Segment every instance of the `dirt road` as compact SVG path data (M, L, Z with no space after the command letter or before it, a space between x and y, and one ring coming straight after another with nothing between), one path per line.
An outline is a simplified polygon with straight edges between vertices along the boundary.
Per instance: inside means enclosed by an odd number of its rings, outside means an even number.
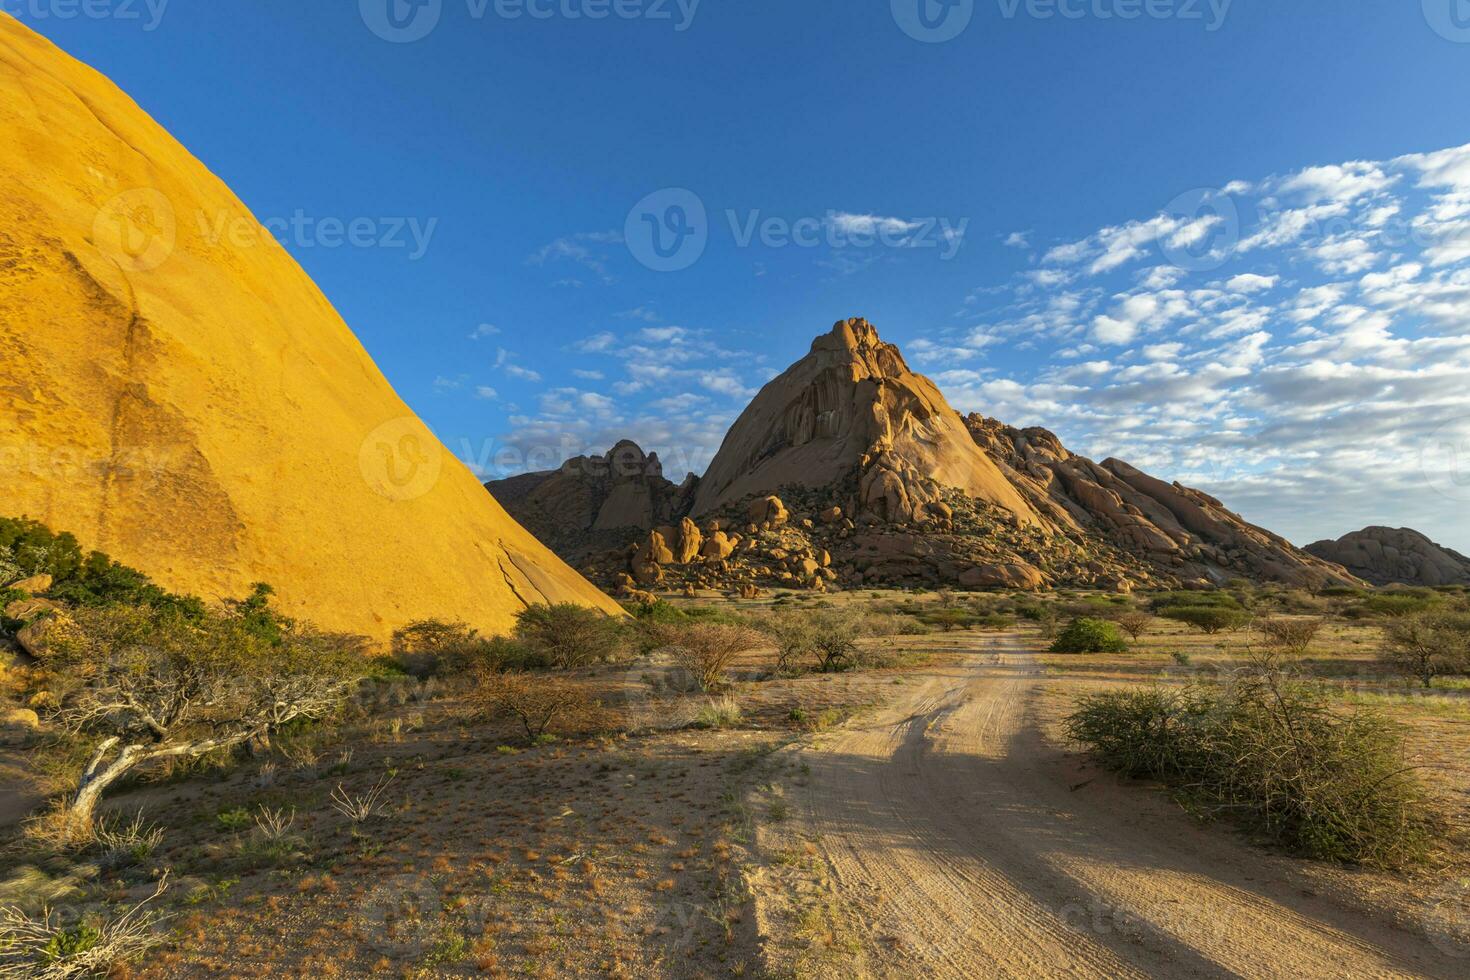
M1395 922L1361 903L1319 893L1296 861L1262 852L1223 830L1198 827L1161 794L1121 785L1043 739L1032 711L1047 680L1018 637L981 638L961 665L927 673L877 718L823 738L796 759L804 774L786 793L790 814L772 840L781 847L800 846L808 881L769 881L756 894L763 927L784 935L788 948L773 959L790 972L804 942L791 923L802 920L800 905L825 892L848 933L845 952L799 963L798 974L915 977L1465 977L1470 965L1427 940L1418 921Z

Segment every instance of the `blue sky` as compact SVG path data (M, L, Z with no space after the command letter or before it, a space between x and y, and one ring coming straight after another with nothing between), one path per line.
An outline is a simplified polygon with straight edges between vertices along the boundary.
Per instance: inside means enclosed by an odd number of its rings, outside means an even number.
M1052 428L1077 452L1122 458L1200 487L1299 543L1374 523L1417 526L1448 545L1470 549L1470 209L1470 102L1470 3L1465 0L1057 0L923 0L840 0L391 0L335 0L0 0L6 9L114 79L236 190L258 217L282 223L285 242L344 315L397 388L455 452L488 471L547 465L631 435L663 454L670 470L702 469L746 399L838 318L864 314L946 390L956 407ZM358 246L325 248L319 222L336 219L374 229Z

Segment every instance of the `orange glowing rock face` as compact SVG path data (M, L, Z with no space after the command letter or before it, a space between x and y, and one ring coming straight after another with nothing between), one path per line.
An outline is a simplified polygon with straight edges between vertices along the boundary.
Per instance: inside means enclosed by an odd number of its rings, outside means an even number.
M440 617L501 633L528 602L572 601L616 611L618 607L519 527L399 398L320 290L229 189L112 83L5 14L0 18L0 513L31 516L143 570L168 587L212 598L243 594L255 580L272 583L285 610L331 628L382 637L415 618Z

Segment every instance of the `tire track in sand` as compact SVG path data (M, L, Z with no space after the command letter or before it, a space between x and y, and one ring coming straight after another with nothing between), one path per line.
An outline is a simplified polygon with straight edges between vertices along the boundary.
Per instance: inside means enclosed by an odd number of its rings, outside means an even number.
M811 769L804 785L790 791L795 833L809 841L834 890L868 939L865 955L847 962L848 972L893 977L1460 977L1465 963L1448 959L1423 939L1374 916L1313 895L1281 869L1283 859L1262 854L1224 832L1202 830L1155 796L1102 779L1074 792L1067 757L1030 725L1028 709L1047 680L1018 636L985 637L966 663L934 670L868 724L826 736L799 756Z

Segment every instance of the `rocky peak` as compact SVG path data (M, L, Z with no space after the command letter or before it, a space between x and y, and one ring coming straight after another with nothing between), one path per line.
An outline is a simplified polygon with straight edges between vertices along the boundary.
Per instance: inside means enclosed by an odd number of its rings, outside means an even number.
M929 379L910 370L896 346L882 342L872 324L855 317L841 322L813 342L810 353L765 386L735 423L701 483L694 513L706 514L748 498L777 494L787 487L826 488L838 495L854 514L901 524L923 519L948 487L1007 511L1016 522L1036 525L1039 517L968 434L960 418Z
M1414 529L1370 526L1337 539L1320 541L1306 546L1306 551L1322 559L1340 564L1359 577L1378 585L1401 584L1428 586L1470 584L1470 558L1438 544Z
M637 443L631 440L621 440L601 458L614 481L661 478L663 474L661 463L656 452L646 454ZM577 461L569 460L569 464Z

